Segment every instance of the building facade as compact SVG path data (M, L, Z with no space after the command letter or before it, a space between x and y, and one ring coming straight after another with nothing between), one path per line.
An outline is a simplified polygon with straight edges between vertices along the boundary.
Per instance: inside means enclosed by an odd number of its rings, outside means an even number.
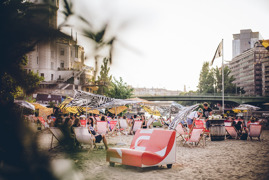
M267 73L263 70L263 62L262 60L269 55L268 51L257 41L254 45L254 47L250 49L246 50L232 59L233 60L229 63L229 67L231 70L231 75L234 76L235 80L233 83L235 83L237 87L245 88L244 89L247 95L257 95L262 96L264 95L263 90L264 83L263 82L263 76L265 77Z
M36 45L35 50L27 54L28 60L28 64L24 67L27 72L33 71L32 72L36 73L44 78L44 81L40 83L40 87L35 94L41 93L61 95L68 96L73 96L74 90L82 90L82 86L86 83L88 77L90 79L93 74L93 68L88 67L84 63L85 59L85 55L84 48L77 44L77 37L75 40L71 31L71 36L60 37L55 39L48 38L46 41L40 42ZM43 20L48 26L57 29L57 13L59 6L59 0L49 0L52 6L43 5L43 9L48 11L50 16L44 20ZM30 0L34 3L42 6L42 0Z
M232 49L233 47L232 52L233 58L239 55L245 51L254 47L254 46L257 41L262 39L262 38L259 32L252 32L252 30L250 29L246 29L244 30L240 30L240 33L238 34L233 34Z

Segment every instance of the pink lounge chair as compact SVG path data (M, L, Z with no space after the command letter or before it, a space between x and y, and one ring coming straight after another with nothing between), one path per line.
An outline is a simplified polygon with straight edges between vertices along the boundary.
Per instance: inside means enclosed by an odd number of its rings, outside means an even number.
M225 128L228 133L232 138L237 139L238 139L238 134L235 128L233 127L235 126L225 126Z
M112 119L109 123L110 127L110 129L112 132L115 127L116 129L117 121L112 121Z
M86 124L87 120L80 120L80 122L81 126L86 127Z
M117 163L133 166L140 167L144 167L157 166L166 164L168 168L172 168L172 164L176 162L176 132L172 130L156 129L138 129L132 141L130 148L111 148L107 150L106 161L110 163L111 166L113 166Z
M262 125L254 124L250 124L249 131L249 137L252 141L252 137L257 137L260 142L260 138L262 130Z
M141 128L143 122L139 120L135 120L133 127L133 132L137 132L136 131Z
M184 138L184 143L183 145L187 143L194 143L197 147L203 135L203 133L204 129L200 128L196 128L194 127L191 132L189 136L190 137ZM205 140L204 142L204 147L205 145Z
M97 128L96 129L97 133L102 134L106 134L108 130L107 126L108 128L108 126L106 121L97 121Z
M188 133L186 129L184 128L183 127L181 123L179 123L176 128L176 132L178 133L181 138L182 136L183 141L186 137L187 135L188 137Z

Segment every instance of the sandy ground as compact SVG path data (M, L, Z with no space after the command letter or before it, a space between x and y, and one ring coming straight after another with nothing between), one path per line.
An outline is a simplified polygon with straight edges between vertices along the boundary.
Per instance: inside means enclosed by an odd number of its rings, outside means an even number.
M81 150L67 154L63 152L63 148L56 148L48 152L51 140L51 135L49 131L40 132L40 147L41 151L46 152L53 160L62 159L70 159L77 169L78 172L86 179L136 179L191 179L227 179L231 180L236 179L257 179L261 180L269 179L269 130L264 130L262 133L262 140L261 142L256 139L246 141L242 140L227 139L224 141L210 141L209 137L206 140L206 146L204 147L200 145L196 147L185 145L183 146L179 137L177 140L177 149L176 162L171 169L167 169L166 166L159 167L141 168L132 167L118 164L114 167L110 167L108 162L106 162L106 153L105 149L95 149L91 150L87 145ZM120 135L122 136L109 137L108 140L109 147L129 147L133 136L129 135ZM116 145L120 142L124 143L126 145ZM52 145L57 145L57 141Z

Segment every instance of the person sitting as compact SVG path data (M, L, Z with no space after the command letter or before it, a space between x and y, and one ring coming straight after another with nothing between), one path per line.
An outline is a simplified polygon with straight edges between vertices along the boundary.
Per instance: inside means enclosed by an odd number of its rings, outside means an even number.
M67 146L71 149L74 149L76 147L77 143L76 143L74 134L72 134L71 130L72 122L70 118L65 118L64 124L63 124L60 126L59 127L61 130L64 136L63 143L63 144Z
M141 116L142 123L142 127L143 129L147 129L147 120L146 122L145 116Z
M240 136L242 133L242 122L240 121L238 121L234 126Z
M102 139L104 144L105 146L106 151L108 148L107 141L105 135L103 135L97 134L95 130L94 131L93 123L93 119L91 118L90 117L88 123L88 127L89 133L90 133L94 136L93 138L93 142L96 143L100 143Z

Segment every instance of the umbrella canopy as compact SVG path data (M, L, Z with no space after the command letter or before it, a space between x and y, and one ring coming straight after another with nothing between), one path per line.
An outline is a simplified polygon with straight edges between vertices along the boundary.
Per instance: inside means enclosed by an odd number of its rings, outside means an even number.
M151 110L151 108L147 106L141 106L145 111L152 115L159 116L161 116L161 113L157 110L153 110L155 111Z
M122 112L128 108L125 106L120 106L118 107L114 107L108 110L110 112L113 114L117 114L116 115Z
M28 109L35 110L35 106L28 102L23 100L15 100L14 103L18 104L20 106Z
M200 105L198 104L197 104L187 107L182 108L170 124L169 126L169 130L174 130L180 121L185 120L188 114L190 113Z
M48 107L45 107L45 106L38 103L32 103L30 104L34 105L35 109L46 109Z
M233 109L244 110L251 111L255 111L261 109L259 107L247 104L242 104L237 107Z

